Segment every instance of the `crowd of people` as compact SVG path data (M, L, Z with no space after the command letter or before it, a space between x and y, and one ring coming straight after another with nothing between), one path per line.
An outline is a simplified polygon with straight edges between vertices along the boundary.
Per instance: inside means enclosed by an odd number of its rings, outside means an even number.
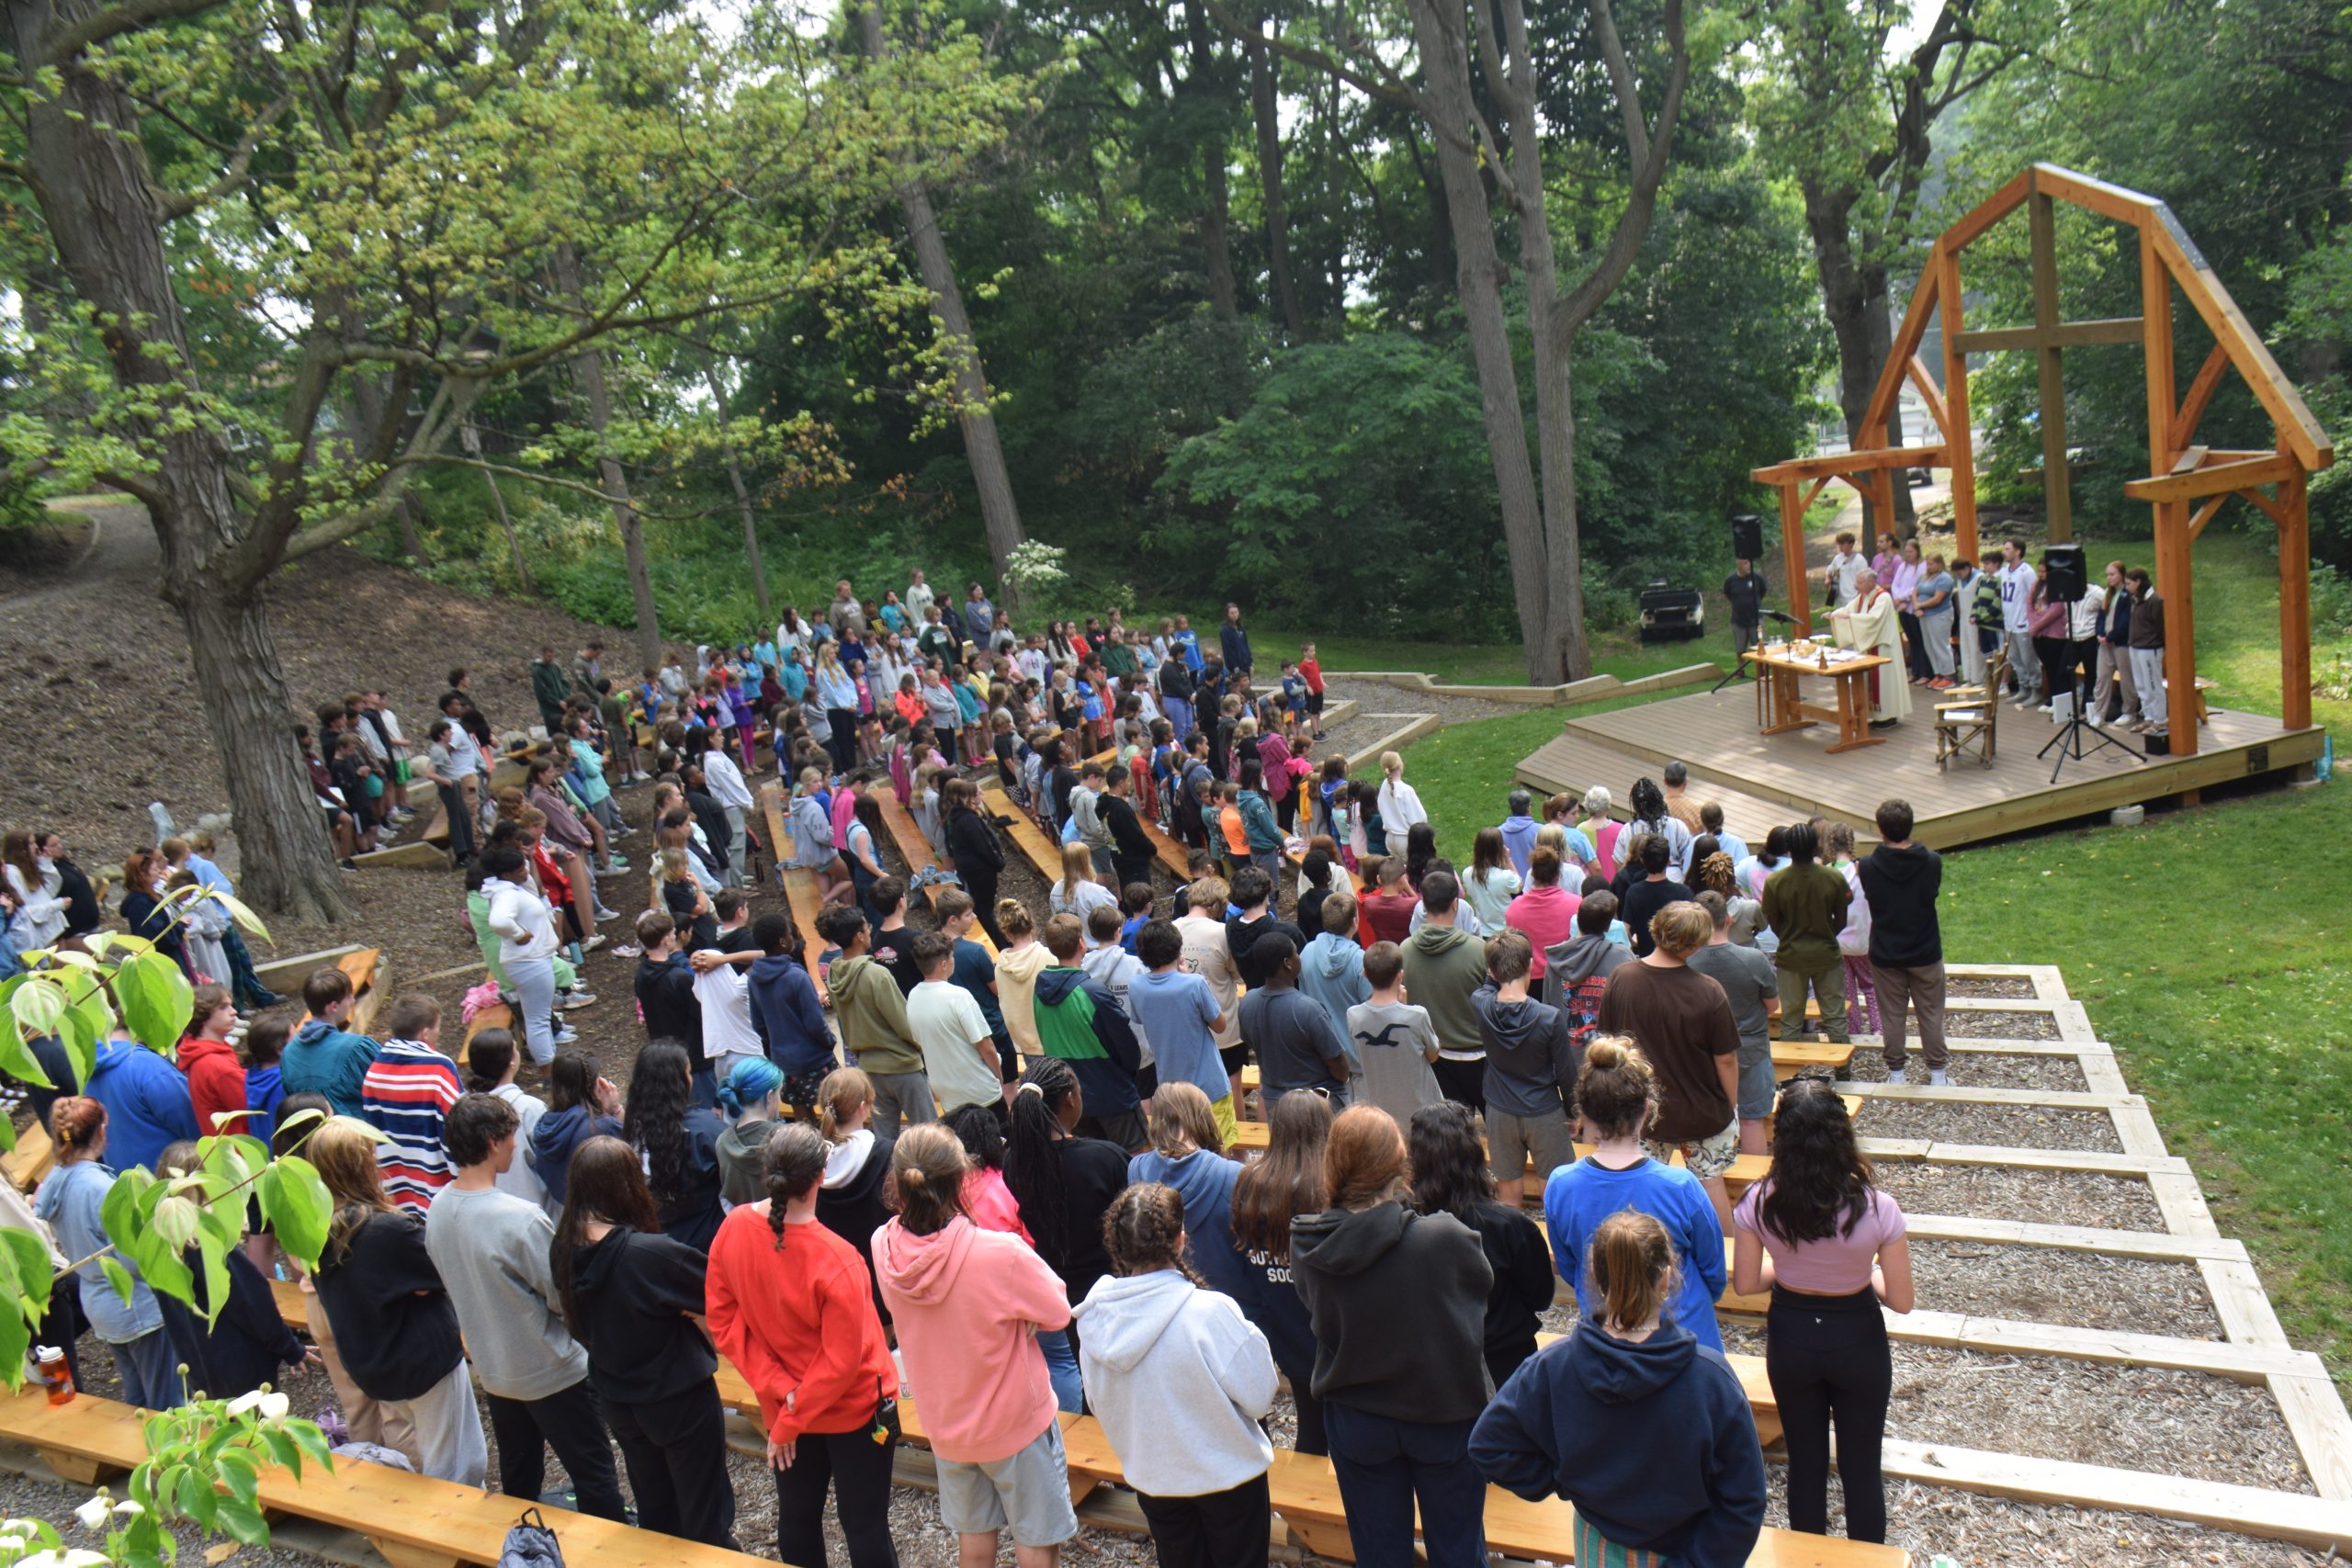
M1891 1381L1879 1306L1912 1305L1901 1210L1876 1188L1827 1082L1775 1083L1770 1030L1876 1031L1898 1082L1916 1010L1932 1082L1945 1081L1937 861L1891 800L1867 857L1842 823L1792 822L1747 844L1677 765L1633 784L1624 821L1607 786L1538 802L1523 789L1452 859L1395 751L1361 767L1317 753L1324 683L1310 645L1262 690L1237 607L1209 649L1176 616L1148 636L1109 618L1020 637L977 587L946 607L917 580L875 604L852 595L753 644L654 669L612 709L596 645L533 666L543 733L496 737L454 678L426 754L488 968L516 1024L471 1034L428 995L393 996L362 1033L340 969L309 976L296 1022L165 912L198 993L177 1064L121 1036L38 1102L59 1161L25 1217L85 1263L52 1302L51 1343L95 1331L137 1403L237 1393L320 1359L354 1452L535 1498L552 1449L586 1511L641 1524L715 1545L736 1540L718 1358L757 1395L785 1562L821 1565L829 1494L854 1568L895 1564L888 1504L902 1399L916 1399L964 1561L992 1562L1002 1534L1036 1568L1075 1534L1058 1414L1096 1415L1170 1564L1263 1563L1279 1380L1288 1381L1293 1446L1331 1460L1361 1562L1403 1568L1416 1550L1449 1568L1482 1563L1485 1484L1576 1503L1578 1561L1744 1562L1764 1517L1763 1461L1713 1316L1725 1283L1771 1294L1768 1361L1788 1441L1791 1522L1824 1529L1833 1427L1850 1534L1884 1539L1876 1456ZM104 1277L102 1210L115 1170L186 1168L222 1112L315 1165L334 1202L330 1238L313 1275L260 1235L232 1258L232 1307L209 1324L134 1278L128 1301ZM612 788L651 786L654 895L625 932L645 1040L617 1083L567 1037L625 835ZM767 754L792 788L777 862L819 879L818 943L748 887L749 788ZM10 834L1 854L16 919L87 923L56 837ZM1043 908L998 894L1005 851L985 783L1063 846ZM895 871L879 791L906 807L951 874L924 882ZM1771 1172L1732 1204L1724 1177L1778 1116ZM286 1332L266 1285L301 1275L310 1345ZM363 773L335 784L355 833L383 827ZM320 735L397 734L370 694ZM1538 1348L1557 1280L1575 1292L1577 1332ZM1154 882L1158 829L1190 859L1171 899ZM1247 1113L1266 1122L1262 1154L1238 1158ZM201 878L200 842L157 857Z

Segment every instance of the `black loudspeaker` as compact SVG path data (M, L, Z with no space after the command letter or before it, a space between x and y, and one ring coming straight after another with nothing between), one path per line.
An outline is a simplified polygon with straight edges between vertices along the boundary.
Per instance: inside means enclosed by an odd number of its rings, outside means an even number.
M2084 548L2077 543L2048 545L2043 558L2046 597L2052 603L2071 604L2083 598L2088 590Z
M1743 513L1732 515L1730 521L1733 557L1736 559L1760 561L1763 550L1762 520L1758 514Z

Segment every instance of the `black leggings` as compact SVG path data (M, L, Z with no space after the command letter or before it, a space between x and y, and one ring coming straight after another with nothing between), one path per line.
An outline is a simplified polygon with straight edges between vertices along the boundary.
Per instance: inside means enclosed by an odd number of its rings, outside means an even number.
M828 1568L823 1526L828 1483L833 1491L852 1568L897 1568L898 1561L888 1518L895 1441L874 1442L871 1426L839 1434L804 1434L796 1441L792 1466L776 1472L778 1550L781 1561L797 1568Z
M974 901L976 919L990 941L1001 950L1011 944L998 924L996 913L999 873L993 869L971 870L959 866L957 870L965 890Z
M855 770L858 755L857 733L858 714L853 709L827 708L826 714L831 734L828 749L841 773L844 775Z
M607 1421L626 1464L640 1528L734 1551L733 1526L736 1509L727 1462L725 1416L713 1382L702 1382L673 1395L646 1403L603 1402Z
M1826 1533L1831 1424L1836 1423L1838 1462L1850 1540L1883 1543L1888 1525L1880 1460L1892 1382L1891 1355L1880 1305L1871 1289L1838 1297L1801 1295L1775 1286L1768 1313L1767 1371L1781 1422L1788 1460L1787 1503L1790 1529L1817 1534Z

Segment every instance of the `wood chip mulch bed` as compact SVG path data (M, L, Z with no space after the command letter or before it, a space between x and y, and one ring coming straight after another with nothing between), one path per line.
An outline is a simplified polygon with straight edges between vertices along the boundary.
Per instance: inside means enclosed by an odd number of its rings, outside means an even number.
M1912 1101L1875 1098L1866 1100L1855 1126L1864 1138L1926 1139L1948 1143L2090 1152L2121 1153L2122 1149L2111 1118L2105 1112L2051 1110L2038 1107Z
M2040 1010L1988 1011L1956 1010L1946 1012L1946 1034L1973 1039L2015 1039L2055 1042L2063 1037L2052 1014Z
M1909 1247L1918 1300L1984 1315L2021 1321L2063 1324L2091 1329L2219 1340L2225 1337L2199 1273L2193 1264L2132 1259L2050 1248L1913 1237Z
M1952 1053L1947 1060L1951 1080L1956 1086L2085 1092L2090 1087L2078 1062L2074 1057L1981 1052ZM1857 1082L1885 1082L1887 1074L1883 1058L1875 1045L1866 1045L1857 1051L1850 1064L1850 1077ZM1907 1065L1912 1082L1924 1081L1925 1063L1915 1036L1907 1044Z
M1874 1163L1874 1179L1909 1212L2159 1232L2167 1227L2146 1181L2080 1172L2050 1172L1993 1167L1883 1160Z
M1951 976L1947 978L1947 995L1951 998L2034 999L2039 996L2034 981L2026 976Z

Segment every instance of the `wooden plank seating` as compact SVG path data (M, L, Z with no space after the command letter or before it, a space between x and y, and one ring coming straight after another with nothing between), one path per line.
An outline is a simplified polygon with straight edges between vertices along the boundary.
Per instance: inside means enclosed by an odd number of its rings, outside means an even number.
M388 967L379 948L357 948L335 955L332 965L342 970L352 980L356 999L347 1027L354 1032L367 1034L388 990ZM299 991L300 979L294 985Z
M1138 810L1136 818L1153 846L1158 863L1169 873L1181 888L1187 885L1189 852L1182 842L1166 832L1149 815Z
M20 1190L29 1194L54 1166L54 1147L48 1132L39 1124L31 1124L17 1134L14 1149L0 1156L0 1170Z
M266 1513L289 1515L352 1529L368 1540L394 1568L457 1568L458 1563L493 1565L502 1557L505 1535L533 1502L363 1461L342 1461L331 1472L307 1466L299 1480L288 1471L264 1465L256 1501ZM52 1408L38 1386L0 1402L0 1434L30 1446L69 1480L87 1483L130 1471L146 1454L142 1416L131 1406L85 1393ZM598 1568L744 1568L758 1559L563 1509L545 1508L542 1514L558 1537L566 1563Z
M1824 1043L1775 1041L1772 1045L1772 1057L1776 1079L1784 1083L1804 1071L1816 1069L1840 1070L1849 1064L1855 1047L1850 1043L1840 1045ZM1246 1098L1260 1088L1259 1067L1254 1062L1243 1066L1238 1085ZM1255 1102L1247 1102L1239 1113L1244 1120L1263 1120ZM1848 1096L1849 1104L1859 1108L1859 1098Z
M1062 870L1060 848L1027 813L1015 806L996 784L989 784L981 785L980 796L986 814L1000 819L999 824L1037 872L1048 884L1060 880Z
M1316 1556L1341 1562L1355 1561L1335 1472L1328 1458L1278 1450L1268 1479L1273 1508L1295 1536ZM1484 1516L1488 1551L1519 1560L1563 1564L1574 1562L1572 1506L1556 1497L1529 1503L1498 1487L1488 1486ZM1910 1555L1899 1548L1804 1534L1767 1527L1747 1560L1747 1568L1908 1568Z
M881 788L873 792L879 802L886 827L911 872L941 868L936 854L908 810L898 802L894 790ZM993 958L997 950L983 928L976 922L969 932L970 939L980 944Z

